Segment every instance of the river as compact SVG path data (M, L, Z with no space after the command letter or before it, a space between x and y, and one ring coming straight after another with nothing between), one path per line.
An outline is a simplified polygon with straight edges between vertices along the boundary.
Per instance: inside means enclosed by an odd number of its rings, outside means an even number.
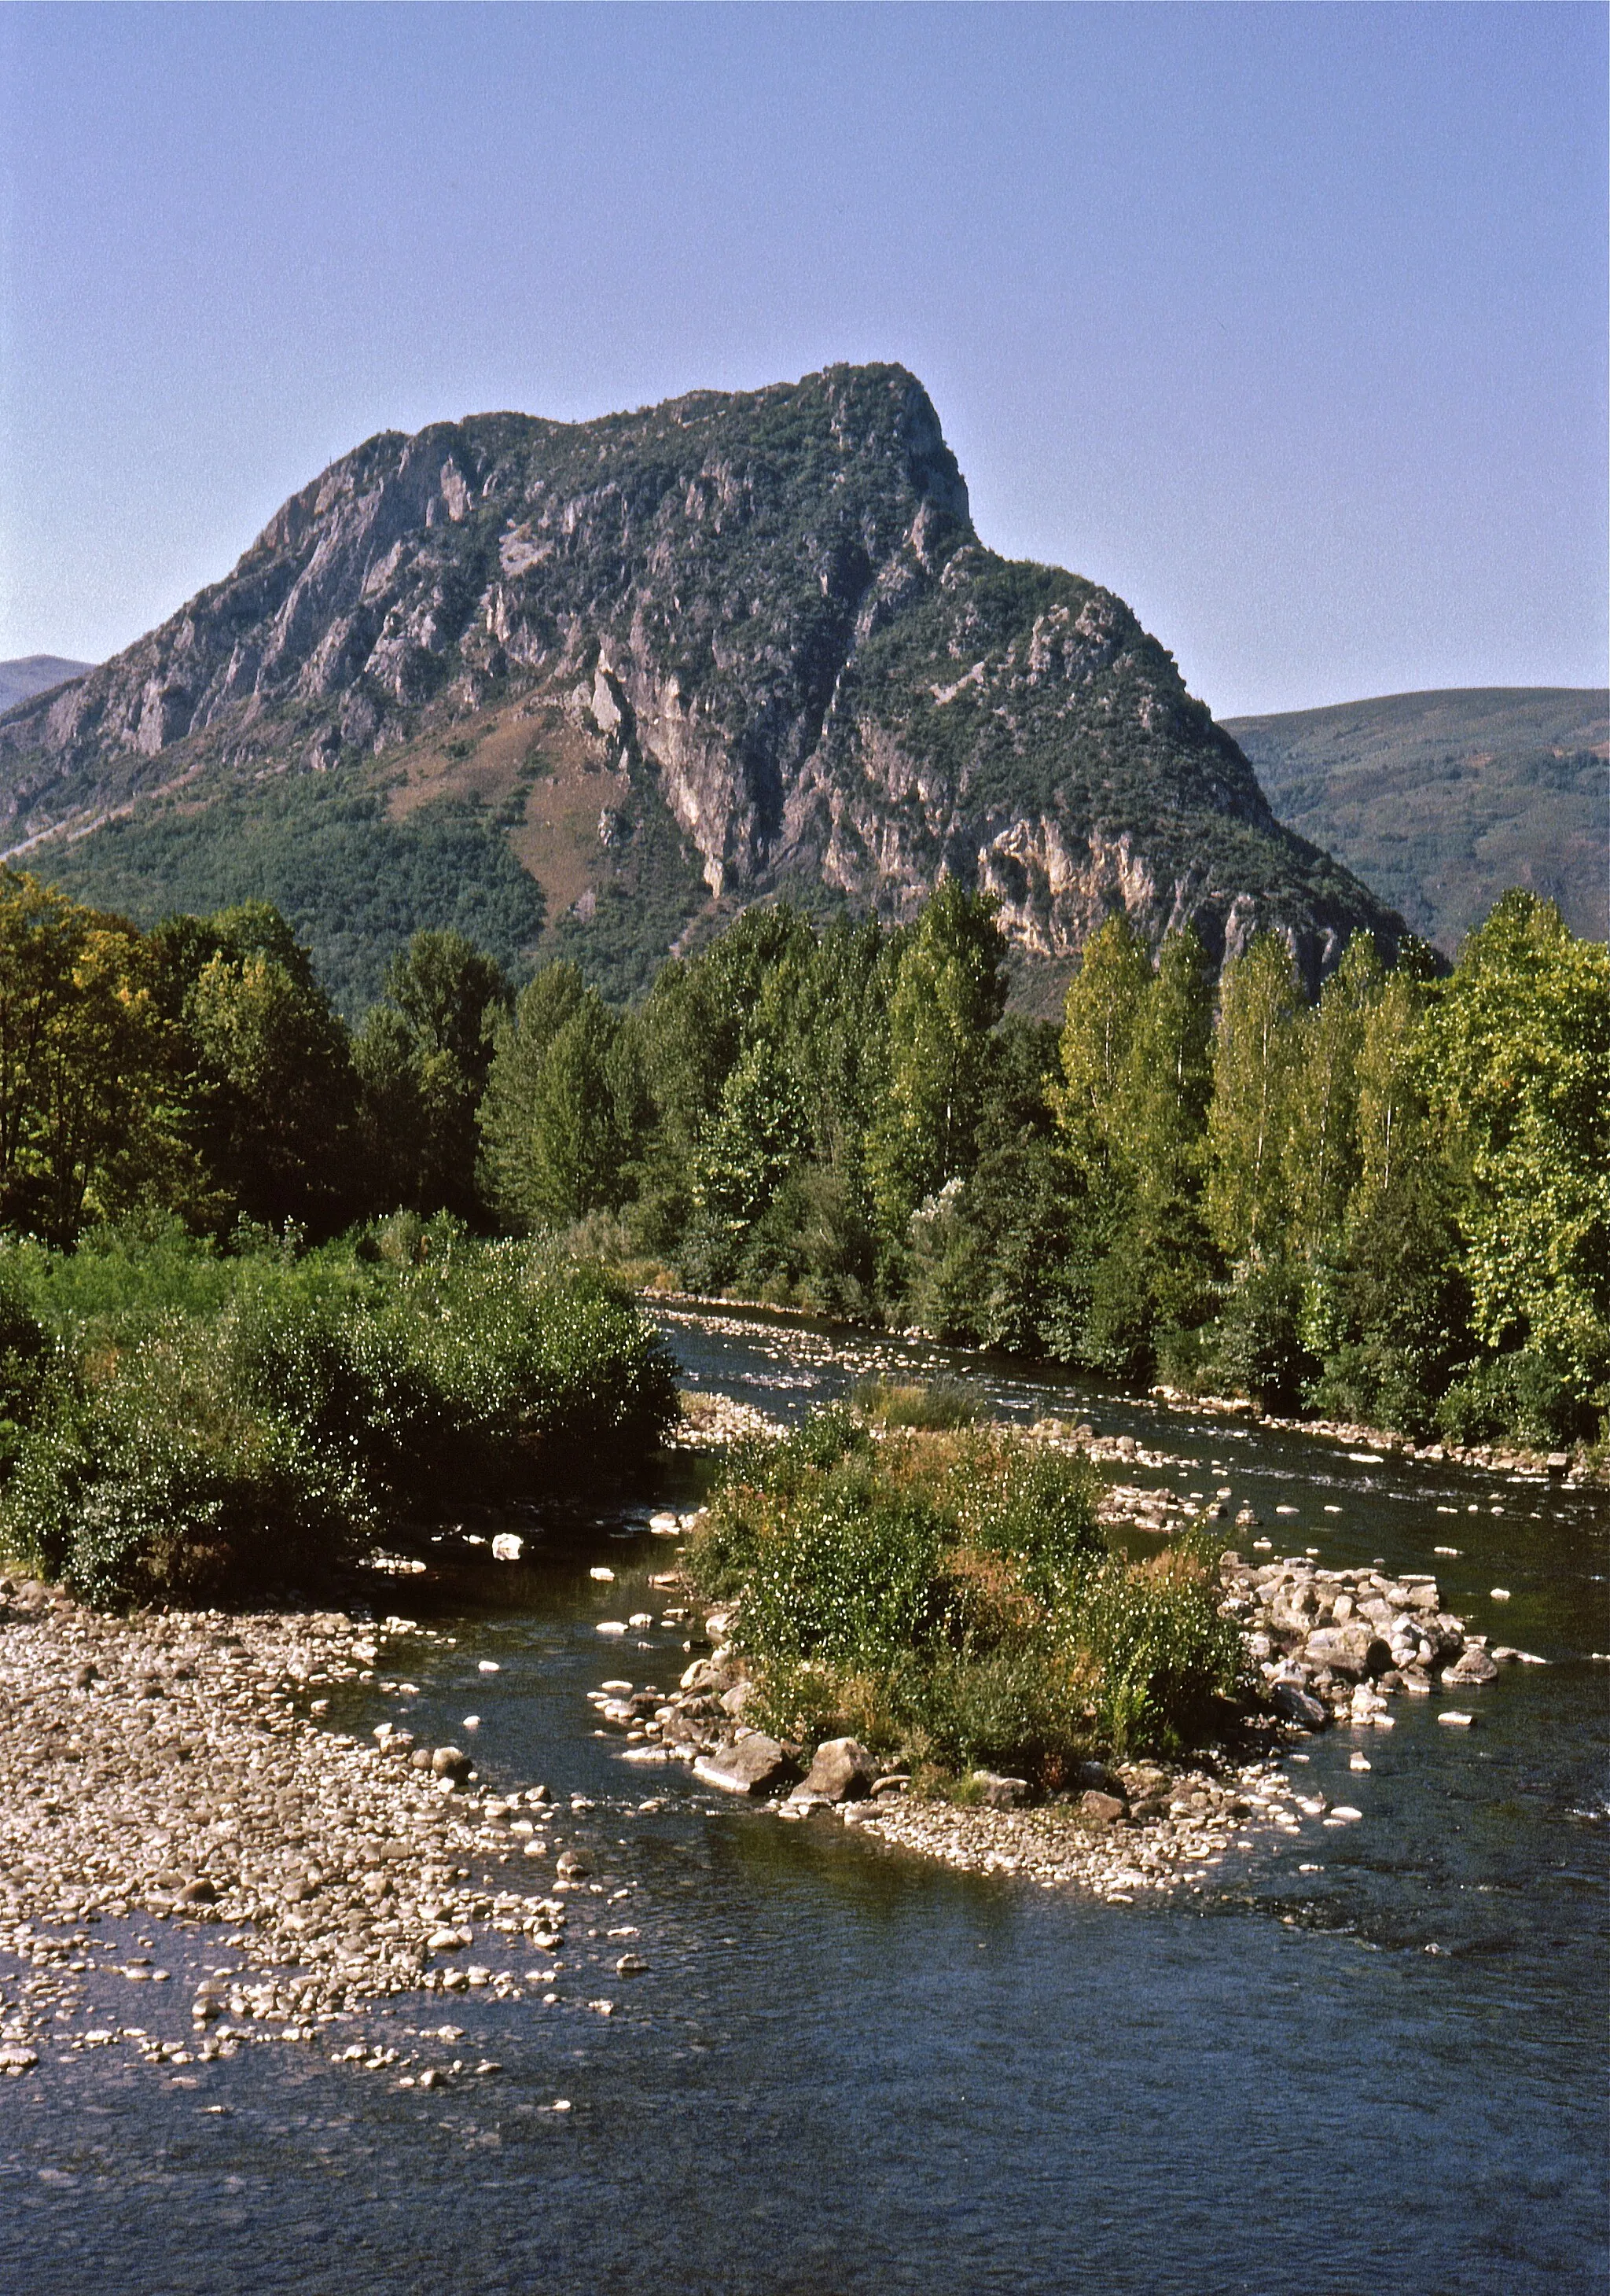
M1393 1732L1333 1733L1303 1748L1315 1788L1363 1808L1361 1823L1269 1842L1177 1898L1116 1906L936 1868L851 1836L828 1816L793 1825L710 1796L678 1766L628 1769L584 1701L606 1674L669 1685L686 1662L680 1630L658 1626L606 1643L597 1621L659 1606L646 1580L666 1562L643 1508L552 1526L507 1578L512 1595L434 1621L457 1643L420 1645L408 1726L428 1741L458 1735L471 1711L485 1775L549 1783L590 1848L597 1882L552 2003L407 1997L361 2022L400 2045L451 2014L458 2054L502 2069L424 2092L314 2049L260 2048L175 2076L104 2053L0 2085L0 2271L8 2288L105 2296L342 2290L708 2296L984 2296L984 2292L1312 2292L1592 2289L1606 2285L1605 1950L1610 1922L1610 1507L1602 1493L1350 1456L1334 1445L1131 1404L1065 1381L972 1362L961 1367L1006 1417L1088 1416L1183 1464L1152 1480L1252 1504L1279 1552L1436 1572L1450 1610L1543 1659L1470 1694L1475 1729L1440 1729L1429 1704L1398 1701ZM688 1382L793 1417L876 1364L958 1369L936 1350L765 1322L665 1316ZM330 1720L362 1731L398 1707L355 1687ZM626 1944L648 1968L611 1973Z

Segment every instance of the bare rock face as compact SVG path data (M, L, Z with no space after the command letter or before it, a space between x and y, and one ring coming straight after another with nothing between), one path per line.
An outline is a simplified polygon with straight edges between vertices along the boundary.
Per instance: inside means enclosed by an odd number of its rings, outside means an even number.
M232 572L120 656L0 718L0 814L12 848L58 824L78 830L182 786L188 806L277 771L361 774L399 744L484 712L560 709L608 762L652 782L696 852L713 903L824 884L859 911L908 917L944 872L997 895L1008 936L1031 957L1063 960L1117 906L1153 941L1189 920L1215 954L1234 953L1264 926L1282 932L1312 981L1363 925L1391 949L1401 923L1345 872L1278 824L1241 750L1187 693L1172 658L1113 594L1060 569L1002 561L975 535L964 482L923 387L900 366L839 367L751 394L706 393L580 425L501 413L369 439L287 502Z

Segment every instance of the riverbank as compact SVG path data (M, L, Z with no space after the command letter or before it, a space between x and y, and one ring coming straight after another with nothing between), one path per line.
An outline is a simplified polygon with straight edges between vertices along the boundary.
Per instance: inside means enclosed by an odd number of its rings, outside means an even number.
M1541 1451L1511 1444L1463 1446L1442 1441L1422 1444L1395 1431L1353 1423L1271 1414L1247 1398L1199 1394L1156 1384L1145 1391L1113 1390L1113 1399L1130 1408L1228 1420L1271 1432L1288 1433L1377 1454L1378 1464L1393 1459L1454 1465L1484 1473L1541 1481L1558 1480L1573 1487L1610 1485L1610 1447L1577 1446L1573 1451ZM723 1331L787 1329L797 1339L816 1331L847 1334L850 1347L823 1341L830 1352L862 1371L876 1373L897 1360L887 1351L901 1343L941 1347L919 1329L893 1332L756 1300L730 1300L645 1287L633 1294L641 1306ZM1015 1376L1034 1376L1047 1367L1031 1360L985 1356L979 1350L946 1345L943 1354L985 1367L1009 1364Z
M590 1857L574 1848L576 1812L554 1810L545 1784L490 1795L462 1748L416 1746L405 1727L386 1723L369 1744L323 1724L332 1692L368 1684L406 1713L413 1685L388 1670L442 1636L400 1616L374 1620L348 1612L176 1612L119 1619L88 1611L41 1584L0 1578L0 1955L29 1973L5 1984L0 2071L27 2071L49 2050L69 2054L120 2041L166 2066L209 2062L250 2041L314 2042L331 2025L403 1996L478 1993L560 2004L568 1894L589 1890ZM398 2079L420 2053L391 2051Z

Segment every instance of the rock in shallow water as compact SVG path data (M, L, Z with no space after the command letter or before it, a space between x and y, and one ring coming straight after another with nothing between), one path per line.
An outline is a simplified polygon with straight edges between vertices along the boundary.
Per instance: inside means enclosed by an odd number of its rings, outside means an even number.
M699 1757L692 1767L696 1778L727 1793L759 1796L783 1784L793 1773L793 1766L784 1748L775 1740L758 1731L710 1755Z
M878 1775L877 1761L864 1747L849 1736L826 1741L819 1745L805 1780L796 1791L799 1797L835 1802L864 1798L871 1790Z
M1442 1678L1444 1686L1477 1685L1490 1682L1497 1678L1500 1668L1486 1650L1472 1645L1467 1648L1456 1662L1445 1669Z
M1310 1730L1321 1729L1330 1719L1329 1710L1319 1700L1294 1681L1279 1681L1271 1685L1270 1703L1282 1718Z

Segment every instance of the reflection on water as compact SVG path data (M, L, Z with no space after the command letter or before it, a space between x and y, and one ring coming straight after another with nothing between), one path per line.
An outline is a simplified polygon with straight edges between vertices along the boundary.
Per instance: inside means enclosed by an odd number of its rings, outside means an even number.
M1550 1663L1505 1671L1466 1736L1402 1701L1394 1732L1361 1734L1369 1773L1349 1772L1350 1733L1313 1742L1305 1775L1365 1816L1225 1862L1207 1898L1119 1909L928 1867L819 1821L798 1826L711 1801L677 1766L626 1767L583 1695L606 1674L666 1684L685 1662L678 1631L658 1626L605 1643L596 1620L660 1607L647 1581L666 1557L642 1521L554 1524L484 1606L410 1660L409 1727L445 1738L478 1712L478 1759L489 1777L547 1781L594 1864L551 2004L406 2000L351 2030L502 2071L422 2092L329 2060L346 2028L316 2052L267 2046L175 2079L105 2053L0 2086L0 2250L7 2286L78 2291L642 2291L835 2296L864 2291L1353 2291L1390 2276L1430 2288L1588 2289L1604 2282L1601 1975L1610 1891L1606 1782L1606 1514L1603 1498L1440 1470L1354 1463L1332 1448L965 1365L1009 1415L1085 1415L1179 1462L1160 1479L1251 1502L1279 1551L1437 1570L1451 1609ZM680 1319L667 1326L691 1379L791 1416L891 1357L918 1371L946 1362L935 1351L787 1330L713 1332ZM331 1718L356 1729L400 1708L364 1693ZM650 1967L614 1973L625 1941ZM421 2043L450 2013L458 2038Z

